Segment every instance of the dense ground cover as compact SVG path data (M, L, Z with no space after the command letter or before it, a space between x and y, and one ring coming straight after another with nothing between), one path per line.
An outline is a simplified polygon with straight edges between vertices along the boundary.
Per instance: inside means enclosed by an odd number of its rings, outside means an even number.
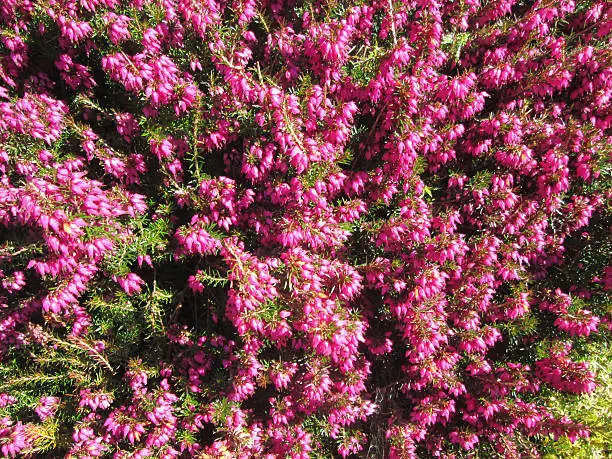
M0 6L0 450L4 457L241 458L590 457L610 455L610 341L612 273L612 6L605 1L423 0L416 1L206 0L5 0Z

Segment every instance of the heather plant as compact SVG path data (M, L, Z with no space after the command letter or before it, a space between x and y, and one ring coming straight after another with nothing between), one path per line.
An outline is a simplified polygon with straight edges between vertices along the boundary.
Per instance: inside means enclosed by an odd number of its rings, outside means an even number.
M609 418L609 342L612 325L612 5L605 1L427 0L408 1L98 0L7 0L0 7L0 450L3 457L130 458L326 458L525 457L610 454L610 438L600 420Z

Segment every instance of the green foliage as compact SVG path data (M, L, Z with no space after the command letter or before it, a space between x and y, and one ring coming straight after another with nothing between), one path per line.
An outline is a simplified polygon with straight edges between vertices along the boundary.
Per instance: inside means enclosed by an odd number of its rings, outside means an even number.
M146 216L141 216L130 220L130 227L133 232L133 237L127 242L122 240L118 242L118 248L105 259L105 269L110 273L121 276L131 272L131 268L135 263L139 255L150 255L153 262L168 261L168 253L166 250L171 226L170 221L166 218L162 218L152 219ZM106 235L106 228L89 226L86 230L91 237L101 237Z
M453 61L457 62L461 56L461 52L463 48L468 42L470 38L470 34L466 32L457 32L453 31L443 36L441 43L441 49L448 53L452 57Z
M229 284L229 279L218 270L211 267L208 267L203 270L200 270L196 276L197 280L201 282L202 284L207 285L214 287L223 287Z
M381 62L387 54L386 48L378 45L376 40L372 46L362 46L358 48L352 53L350 58L343 68L343 69L357 84L365 86L376 74L379 69Z

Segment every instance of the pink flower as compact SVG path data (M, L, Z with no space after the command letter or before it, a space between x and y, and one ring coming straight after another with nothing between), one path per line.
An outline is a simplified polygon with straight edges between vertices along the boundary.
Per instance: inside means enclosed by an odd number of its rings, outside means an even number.
M60 401L59 397L48 396L50 397L42 397L39 402L39 405L35 409L36 413L39 417L41 421L43 421L48 418L54 416Z
M132 20L130 17L123 15L118 15L112 12L108 12L103 16L103 20L108 26L108 33L111 40L114 44L118 44L122 41L127 40L132 36L128 28L128 23Z
M130 296L140 292L145 282L137 275L133 273L128 274L120 277L116 276L112 276L113 280L117 282L126 293Z
M580 310L580 311L573 313L566 312L562 314L555 320L554 325L572 336L589 336L591 332L596 331L600 321L599 317L595 316L589 310Z

